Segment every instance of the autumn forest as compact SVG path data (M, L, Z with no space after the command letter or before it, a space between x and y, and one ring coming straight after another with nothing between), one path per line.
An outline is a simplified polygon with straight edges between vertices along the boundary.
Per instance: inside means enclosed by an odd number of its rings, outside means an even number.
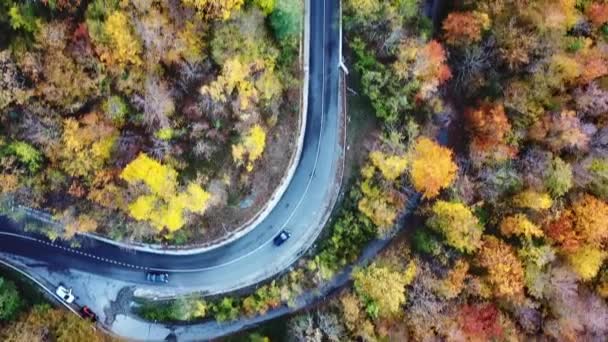
M23 2L10 0L0 3L0 69L0 202L32 208L51 214L64 228L29 226L53 238L71 238L75 233L98 232L114 239L176 244L217 239L219 222L229 229L237 227L260 208L273 191L272 182L281 178L289 161L299 129L300 58L299 51L303 7L299 1L250 1L235 0L210 3L198 0L179 1L57 0Z
M282 274L247 291L211 297L195 294L158 303L144 303L132 311L142 319L169 324L221 322L264 315L274 309L292 306L302 296L316 293L350 265L348 283L304 310L234 338L241 341L608 341L608 0L343 0L344 61L351 72L343 77L349 140L341 198L314 248ZM4 1L0 7L0 209L17 204L50 213L62 224L62 230L30 224L51 238L69 238L80 232L94 232L114 239L180 245L219 237L214 228L222 223L235 228L261 207L288 166L300 124L302 0L46 0L38 2ZM39 324L41 312L34 310L20 317L10 330L16 337L20 326ZM369 244L390 241L372 259L360 259ZM55 311L48 311L56 322L68 321Z

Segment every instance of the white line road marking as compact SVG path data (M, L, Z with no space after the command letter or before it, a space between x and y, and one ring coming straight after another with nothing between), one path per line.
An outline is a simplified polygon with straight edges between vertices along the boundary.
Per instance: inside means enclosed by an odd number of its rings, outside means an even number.
M309 178L304 192L297 203L294 207L286 221L280 226L283 230L289 223L303 202L310 188L318 163L321 146L321 140L325 115L325 88L326 78L325 69L326 56L323 52L322 59L322 72L323 76L322 80L321 97L321 123L319 133L318 144L312 171ZM178 273L189 273L215 269L230 265L239 261L247 257L268 245L274 238L274 236L253 250L241 256L222 264L206 267L194 269L182 269L178 270L155 268L151 268L129 264L120 264L131 268L149 270L164 271ZM116 261L92 255L87 253L83 253L71 248L67 249L65 247L46 242L46 241L11 233L0 232L0 234L10 235L46 244L58 248L81 254L91 258L117 264ZM322 39L323 48L326 44L326 0L323 0L323 9Z
M27 236L12 233L4 232L0 232L0 235L6 235L20 238L32 241L50 246L59 249L71 252L77 254L83 255L90 258L106 262L115 264L119 264L126 267L140 269L147 269L146 267L125 263L119 262L115 260L110 259L101 257L80 251L69 247L61 246L55 244L44 240L34 238Z

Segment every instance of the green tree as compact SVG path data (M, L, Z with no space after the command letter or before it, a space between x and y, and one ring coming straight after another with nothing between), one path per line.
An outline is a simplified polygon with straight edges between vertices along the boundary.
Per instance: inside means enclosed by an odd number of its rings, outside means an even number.
M14 283L5 279L0 276L0 320L6 321L14 319L21 308L23 303L21 298Z
M15 156L22 164L26 165L30 172L36 173L40 168L43 160L42 155L37 149L30 145L24 142L17 141L12 143L7 146L6 151L10 154Z
M573 175L571 166L560 158L556 156L552 161L550 168L548 170L547 176L545 180L545 185L548 189L551 194L555 197L559 197L564 195L569 191L573 184Z
M107 98L104 102L102 106L103 111L106 117L110 120L116 125L121 126L125 123L126 117L129 113L129 108L126 102L119 96L114 95Z
M237 318L239 313L239 308L234 301L234 299L230 297L224 297L221 301L213 306L213 313L217 321L221 322L226 321L233 320Z
M29 2L25 2L21 4L15 4L11 6L8 12L8 15L10 19L10 24L13 29L18 30L22 30L29 33L35 33L39 29L40 23L39 19L37 19L35 11L37 11L33 3Z
M293 47L297 46L298 39L302 21L302 8L301 6L302 2L298 0L282 0L277 2L273 11L270 16L270 23L277 41L284 45L284 46Z

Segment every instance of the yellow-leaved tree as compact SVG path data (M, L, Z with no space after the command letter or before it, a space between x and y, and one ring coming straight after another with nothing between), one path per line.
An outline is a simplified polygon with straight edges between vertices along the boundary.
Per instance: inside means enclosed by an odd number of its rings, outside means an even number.
M249 131L242 139L241 142L232 146L232 154L233 158L238 165L246 164L246 168L249 172L253 170L253 163L260 158L264 151L266 143L266 132L260 125L256 124Z
M117 135L114 127L102 120L100 115L96 113L91 113L84 116L80 121L70 118L64 119L64 123L61 149L59 155L62 167L70 176L90 178L96 171L100 170L110 157Z
M388 191L383 189L378 186L373 184L371 179L366 179L361 183L360 188L363 196L358 203L358 209L376 225L381 236L387 229L391 227L397 217L398 211L403 203L403 199L394 191Z
M104 29L105 33L109 38L111 42L111 48L100 57L110 64L116 64L123 66L128 64L139 65L142 63L141 56L142 49L141 44L133 32L133 30L129 23L129 19L125 13L121 11L114 11L107 19L104 25Z
M378 151L374 151L370 153L370 159L373 165L380 170L384 178L390 181L394 181L406 171L407 165L407 158L403 156L393 155L388 155L382 152Z
M360 184L360 189L363 196L358 203L358 209L374 223L377 227L379 235L384 235L393 224L399 211L403 204L404 197L399 191L395 189L395 182L399 177L405 173L407 165L407 159L403 156L387 154L379 151L374 151L369 154L370 161L362 168L362 172L363 179Z
M421 137L416 142L410 157L411 168L410 172L413 185L416 190L422 193L425 198L433 198L437 196L440 190L451 185L455 178L458 169L453 160L452 151L441 146L432 140L426 137Z
M511 216L509 216L503 219L500 225L500 230L502 234L508 237L514 235L523 236L527 239L531 239L533 237L539 237L543 236L543 232L537 225L532 222L523 214L518 214Z
M177 179L177 172L170 167L162 164L144 154L140 154L137 158L127 165L121 174L121 178L131 185L135 185L142 182L148 187L151 193L137 197L129 206L129 214L138 221L149 221L157 230L167 229L172 232L181 228L186 224L184 216L185 211L199 214L203 214L212 195L202 189L200 185L193 183L188 184L184 189L180 189Z
M249 76L251 70L251 66L241 61L237 58L231 58L224 63L220 76L214 81L207 85L202 86L200 90L201 94L208 94L214 101L221 102L227 101L227 96L236 91L239 99L240 109L245 110L249 109L252 102L256 99L258 94L254 84L250 81Z
M545 193L541 193L533 190L525 190L513 197L513 203L516 207L523 208L538 210L543 210L551 208L553 202L549 194Z
M478 220L473 214L470 209L463 204L458 202L448 202L439 200L432 206L432 215L426 222L427 226L437 231L443 235L447 244L462 252L469 253L476 251L480 246L483 229Z
M244 4L244 0L181 0L184 4L195 7L198 12L204 19L208 20L212 20L219 19L226 20L230 18L233 12L239 10L242 6Z
M354 287L357 294L362 302L366 304L366 312L373 318L388 318L397 314L401 311L401 307L405 302L405 286L409 285L414 279L416 274L416 265L412 260L404 271L394 270L387 266L380 265L375 263L363 269L358 269L353 273Z

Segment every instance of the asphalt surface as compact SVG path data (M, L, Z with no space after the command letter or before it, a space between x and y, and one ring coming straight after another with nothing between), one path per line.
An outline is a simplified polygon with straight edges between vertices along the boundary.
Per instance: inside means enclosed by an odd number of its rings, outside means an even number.
M252 231L236 241L206 252L190 255L166 255L122 249L114 245L87 238L79 238L81 247L72 249L68 243L48 241L44 236L25 235L15 224L5 218L0 217L0 250L5 253L26 257L45 263L49 270L60 271L73 269L135 284L146 284L145 272L149 270L167 271L170 275L170 282L164 287L189 287L211 294L223 293L252 285L285 270L303 254L314 242L322 228L335 197L337 176L343 154L341 127L341 117L338 113L339 55L339 2L332 0L312 0L310 8L310 52L309 73L310 77L307 122L301 158L291 182L274 210ZM271 240L283 229L291 231L291 238L278 248Z

